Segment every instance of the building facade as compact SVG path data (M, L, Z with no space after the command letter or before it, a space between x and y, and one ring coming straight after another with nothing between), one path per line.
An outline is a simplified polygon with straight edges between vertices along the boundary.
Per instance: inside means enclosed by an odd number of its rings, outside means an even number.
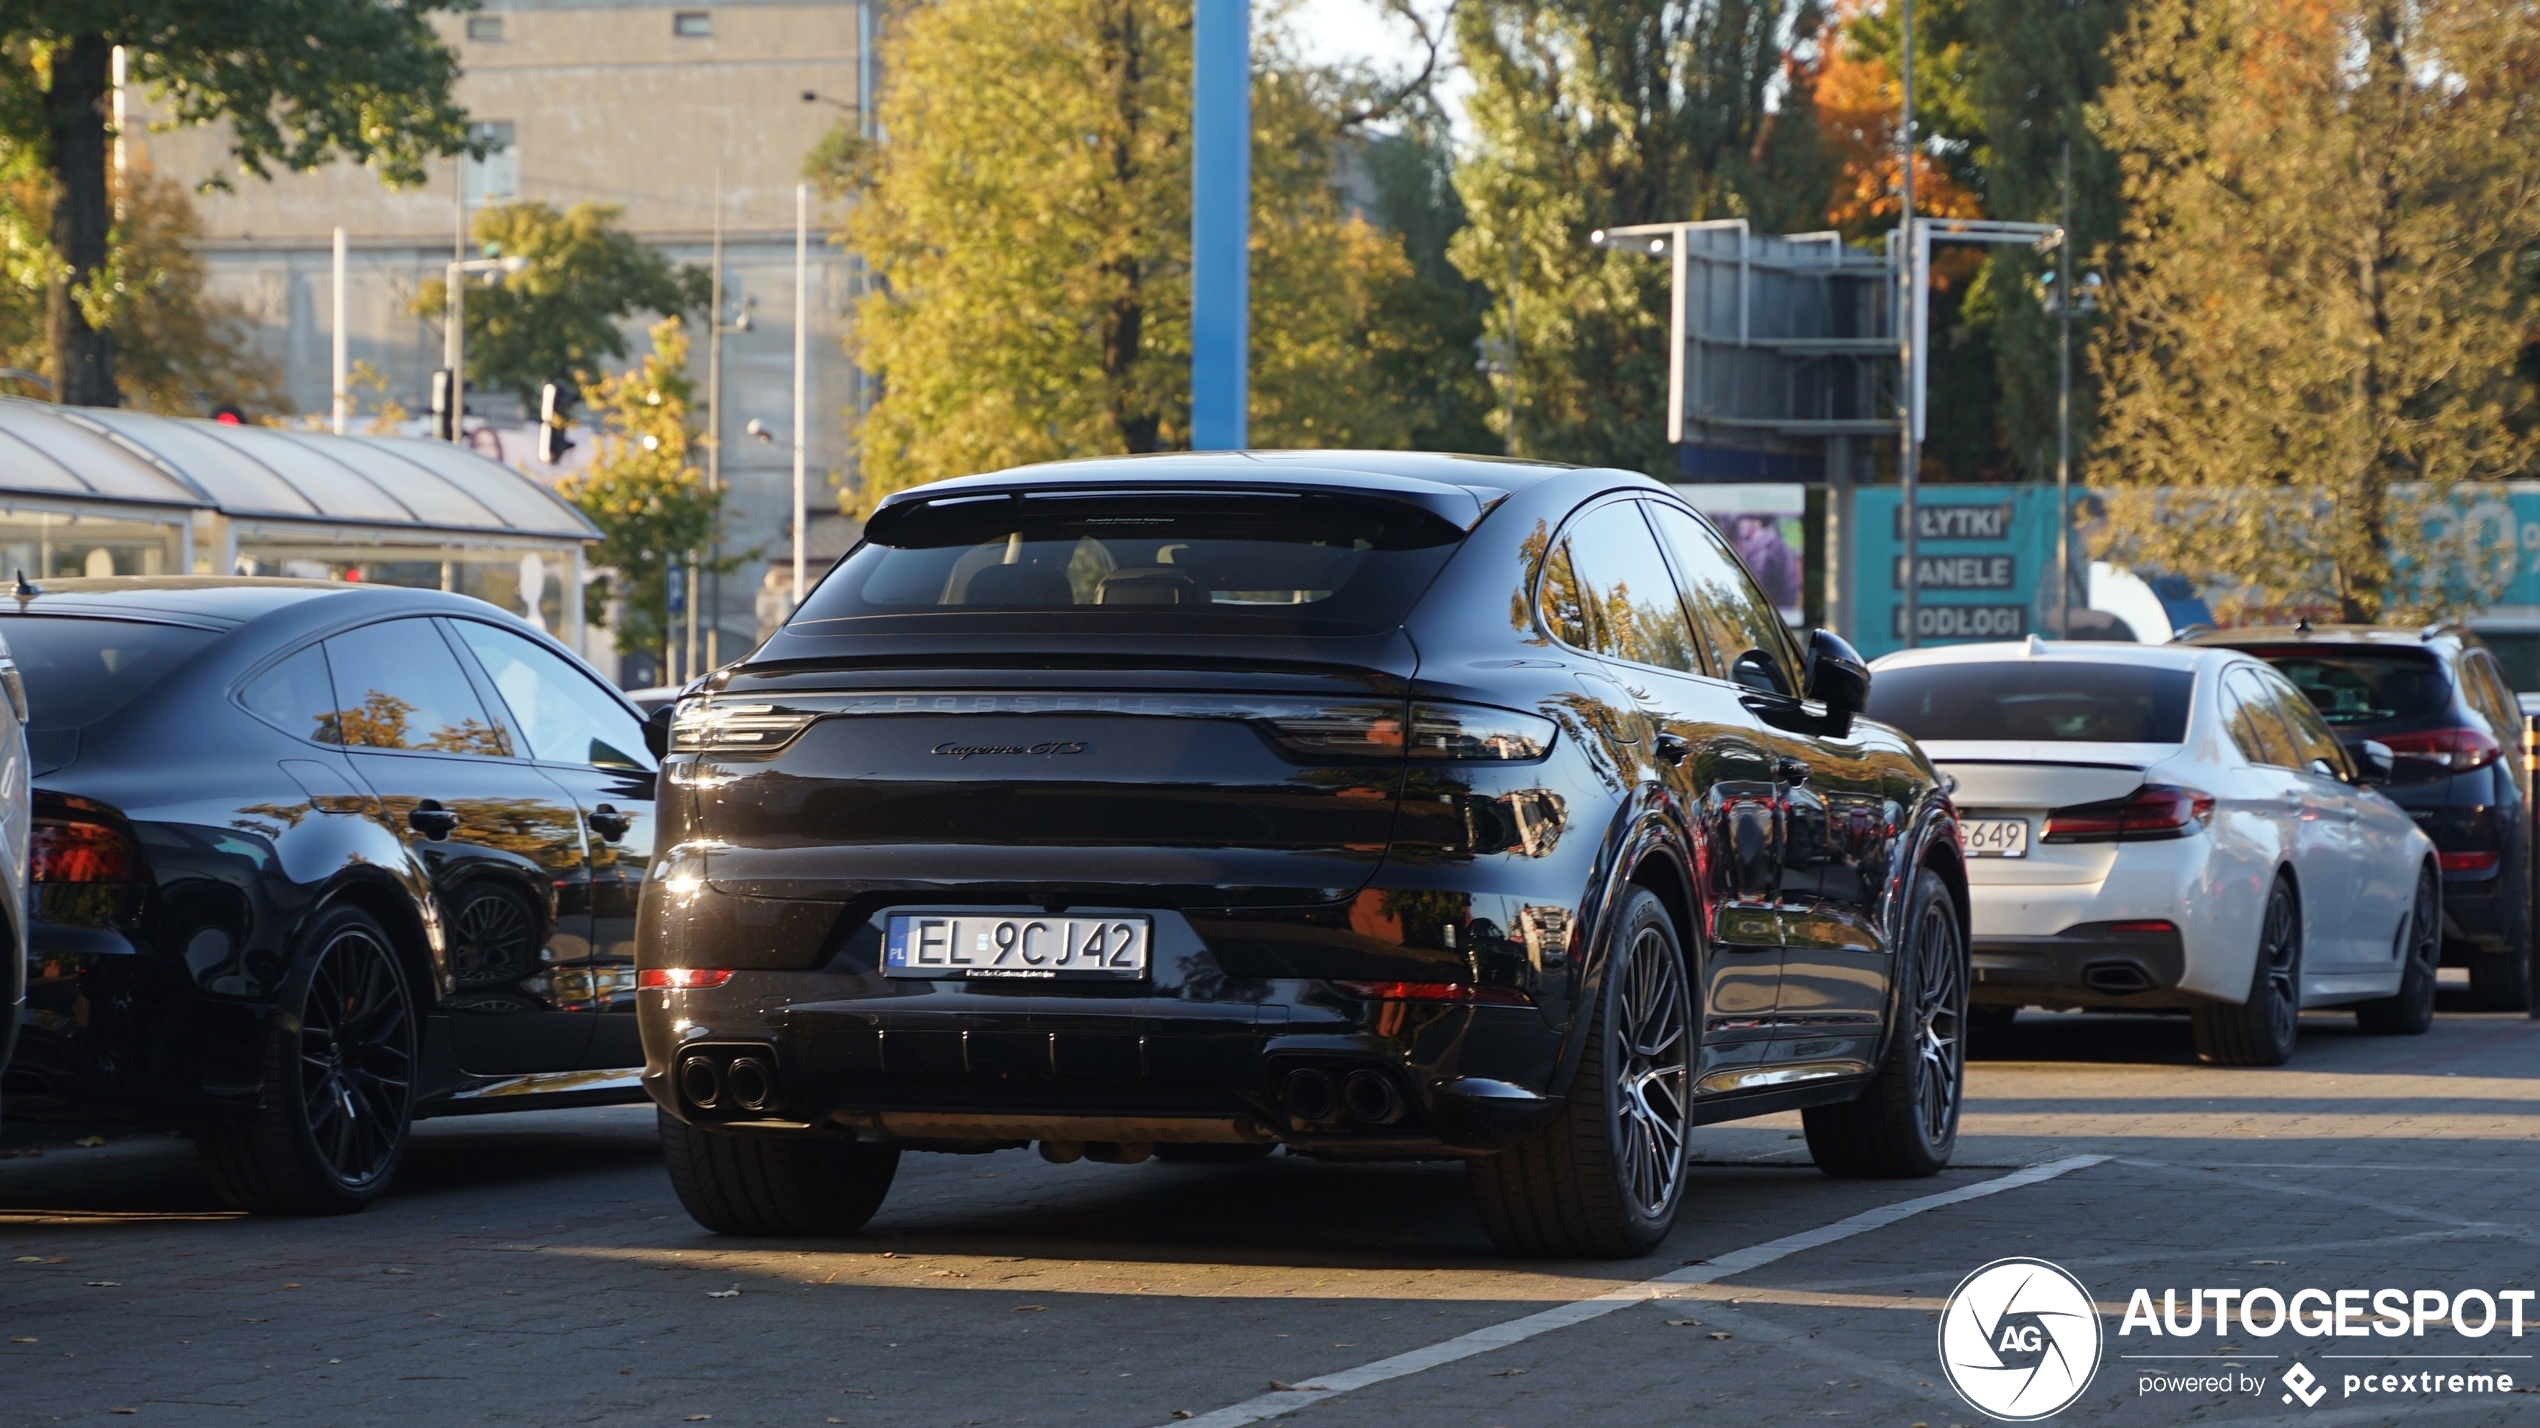
M720 477L728 487L725 551L751 558L703 592L699 653L711 666L751 648L764 621L768 565L790 570L796 187L805 155L835 122L855 122L869 86L872 0L754 0L739 5L667 0L486 0L476 11L432 17L465 66L457 94L478 126L504 146L490 158L442 163L425 186L393 192L357 164L261 180L233 172L220 128L145 133L146 101L134 93L126 143L138 162L189 187L226 173L232 189L195 196L214 292L243 303L282 369L291 405L309 414L331 407L332 234L343 227L349 252L346 321L351 359L378 369L394 402L421 412L444 351L441 321L411 309L417 290L467 247L463 228L485 203L520 200L617 205L625 228L679 263L709 264L720 206L723 290L720 399L708 410L711 337L700 323L691 348L702 422L721 437ZM852 535L836 512L835 480L852 477L847 431L860 383L842 347L860 279L853 259L824 241L839 213L815 198L809 270L808 419L810 542L818 566L839 553ZM524 421L508 394L471 392L471 418L504 427ZM630 354L645 349L641 320L629 326ZM533 475L550 476L524 454L513 458ZM755 420L771 440L745 435Z

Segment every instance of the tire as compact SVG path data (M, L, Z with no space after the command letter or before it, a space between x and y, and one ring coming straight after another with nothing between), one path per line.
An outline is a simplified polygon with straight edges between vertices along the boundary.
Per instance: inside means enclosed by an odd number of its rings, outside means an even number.
M1946 1166L1953 1152L1963 1099L1971 955L1954 904L1941 880L1927 869L1917 876L1899 964L1910 978L1899 994L1900 1023L1871 1082L1854 1101L1804 1109L1803 1124L1811 1157L1823 1172L1836 1178L1927 1178Z
M878 1210L889 1190L900 1156L899 1149L844 1141L717 1133L693 1127L666 1112L657 1112L669 1178L683 1206L703 1228L731 1236L808 1238L846 1236L862 1228Z
M1468 1162L1468 1176L1486 1231L1503 1252L1534 1257L1625 1258L1649 1253L1668 1236L1679 1210L1686 1180L1696 1025L1688 967L1670 916L1655 895L1634 887L1614 920L1570 1093L1554 1117L1532 1136L1509 1150Z
M1280 1148L1276 1143L1248 1144L1187 1142L1160 1142L1155 1145L1154 1158L1166 1162L1213 1164L1250 1163L1269 1158Z
M2531 960L2526 949L2508 952L2473 954L2468 960L2472 1006L2479 1011L2523 1012L2532 1010Z
M2433 1025L2438 966L2441 954L2441 918L2439 885L2433 868L2422 869L2408 923L2404 973L2399 989L2391 997L2358 1004L2355 1008L2359 1028L2369 1035L2422 1035Z
M2203 1004L2194 1008L2190 1017L2198 1058L2213 1065L2252 1067L2278 1066L2289 1060L2298 1036L2301 935L2299 901L2290 884L2280 876L2270 893L2261 924L2259 944L2248 998L2239 1005Z
M356 907L338 907L322 915L304 938L306 969L275 1010L265 1053L259 1109L250 1120L201 1124L194 1131L198 1154L215 1189L232 1206L252 1213L303 1216L342 1214L365 1209L384 1193L402 1159L411 1127L417 1022L411 995L389 935L373 917Z

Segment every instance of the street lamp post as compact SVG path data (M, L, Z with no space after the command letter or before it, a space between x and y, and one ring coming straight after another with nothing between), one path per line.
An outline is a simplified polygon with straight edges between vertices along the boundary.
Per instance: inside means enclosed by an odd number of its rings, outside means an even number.
M465 280L470 274L486 274L492 282L504 275L519 272L526 264L523 258L512 256L453 261L447 265L445 281L446 328L444 361L448 372L448 440L454 444L464 444L463 424L465 383L464 370L464 302Z

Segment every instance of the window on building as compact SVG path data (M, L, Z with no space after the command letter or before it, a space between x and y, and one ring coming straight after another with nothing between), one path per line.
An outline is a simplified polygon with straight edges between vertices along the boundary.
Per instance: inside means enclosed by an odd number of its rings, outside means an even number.
M471 136L488 142L491 150L482 158L468 157L464 163L464 200L471 207L515 201L519 196L519 171L517 150L514 144L514 124L509 121L480 121L471 126Z
M674 35L679 37L698 38L712 37L711 13L706 11L679 11L674 14Z
M484 42L498 42L504 39L503 19L499 16L470 16L466 21L465 35L469 41Z

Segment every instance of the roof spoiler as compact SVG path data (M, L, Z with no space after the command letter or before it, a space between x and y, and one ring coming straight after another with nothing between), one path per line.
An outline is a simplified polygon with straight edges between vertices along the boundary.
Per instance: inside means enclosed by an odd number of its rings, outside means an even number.
M866 538L886 543L894 528L923 512L1009 501L1018 517L1034 503L1112 494L1139 497L1341 496L1391 502L1417 508L1468 534L1507 494L1503 491L1373 473L1282 472L1279 476L1213 481L1204 477L1120 475L1089 479L1080 476L1000 481L990 478L933 484L892 493L879 504L865 526Z

